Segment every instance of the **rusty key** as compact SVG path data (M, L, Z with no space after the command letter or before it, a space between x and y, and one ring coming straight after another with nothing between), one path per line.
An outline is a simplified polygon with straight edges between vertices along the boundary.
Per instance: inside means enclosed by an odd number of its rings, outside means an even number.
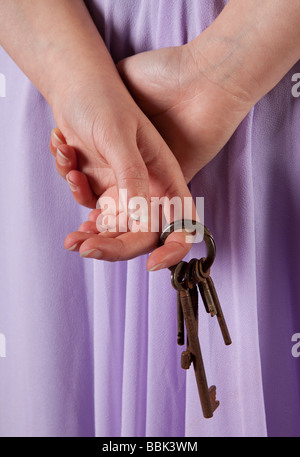
M215 410L219 405L219 401L216 400L216 386L208 387L199 340L198 335L198 298L197 285L207 311L213 316L217 315L218 320L224 340L226 344L231 344L231 340L217 294L212 280L210 276L210 268L214 261L216 252L214 240L209 230L204 226L198 222L189 220L180 220L174 222L162 232L160 239L160 245L164 244L166 239L169 234L176 230L185 229L196 232L203 233L207 251L207 257L199 260L193 258L189 263L182 261L169 268L171 271L171 281L173 286L177 292L177 323L178 321L177 340L178 344L184 345L184 323L186 330L186 350L182 352L181 363L182 368L188 369L193 362L198 391L204 418L208 418L212 417Z
M219 325L223 338L225 344L228 345L232 344L231 338L225 319L219 300L213 281L210 275L210 269L206 270L205 271L203 267L205 260L203 257L197 263L195 270L195 274L199 280L198 286L201 293L200 288L202 285L203 288L204 280L209 293L205 294L201 294L207 312L211 312L211 316L216 315L218 320ZM211 302L214 310L213 313L211 311Z
M180 289L180 299L184 317L186 327L188 342L187 351L191 354L191 358L194 368L197 386L201 404L203 415L206 419L212 417L215 410L219 405L219 403L216 399L216 386L212 386L208 388L207 380L200 346L198 336L198 331L192 302L189 290L181 286Z
M182 352L181 363L182 369L188 369L193 362L196 381L203 415L206 419L212 417L215 410L220 404L216 399L216 386L208 387L203 361L198 335L198 300L195 293L197 291L196 287L190 284L188 276L189 273L186 262L180 262L172 271L171 279L173 287L179 292L179 297L187 333L187 344L186 351ZM189 291L192 290L193 300ZM189 286L193 287L190 290Z
M178 289L177 292L177 344L180 345L184 345L184 319L183 314L180 297L180 293Z
M172 285L176 291L177 293L177 344L180 345L184 345L184 318L181 304L179 288L175 285L174 281L175 275L178 276L179 272L184 272L186 267L187 263L183 261L181 261L176 265L170 268L171 272L171 281Z

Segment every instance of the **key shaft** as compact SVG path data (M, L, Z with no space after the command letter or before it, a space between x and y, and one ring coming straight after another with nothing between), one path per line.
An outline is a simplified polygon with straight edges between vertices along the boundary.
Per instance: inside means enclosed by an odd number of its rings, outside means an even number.
M232 342L231 338L225 319L219 300L213 281L210 275L207 279L207 281L214 303L216 310L216 314L221 332L224 340L225 345L230 345Z
M188 348L191 354L193 364L194 368L198 391L200 400L204 418L211 418L215 409L219 406L219 402L215 400L215 387L208 389L207 379L204 367L203 360L198 337L198 331L191 298L187 289L181 288L180 293L180 298L187 332L188 342Z

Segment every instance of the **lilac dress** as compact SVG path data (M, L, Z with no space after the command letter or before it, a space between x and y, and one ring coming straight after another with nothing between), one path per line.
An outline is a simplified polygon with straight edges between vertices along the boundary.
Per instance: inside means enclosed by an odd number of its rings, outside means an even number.
M176 293L172 290L169 271L146 273L146 255L123 263L108 263L79 258L77 254L64 251L63 239L86 219L88 211L74 202L65 182L58 176L48 146L50 131L55 125L50 108L36 89L6 54L0 48L0 162L0 244L0 436L102 436L119 437L300 436L300 360L292 352L292 336L300 331L300 237L300 99L292 95L292 76L300 71L300 64L296 65L277 86L255 106L217 157L198 174L191 183L192 194L205 198L205 222L214 234L218 255L211 271L233 340L232 346L224 346L217 322L200 308L200 340L209 385L216 384L220 405L211 419L203 419L192 369L185 371L180 368L181 348L176 345ZM222 10L226 0L91 0L86 3L115 61L141 51L185 43L200 34ZM194 246L187 259L203 255L203 243Z

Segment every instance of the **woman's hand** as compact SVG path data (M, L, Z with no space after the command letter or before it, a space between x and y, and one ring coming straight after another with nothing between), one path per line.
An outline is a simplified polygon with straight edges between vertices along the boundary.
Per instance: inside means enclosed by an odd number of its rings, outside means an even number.
M85 202L89 207L94 208L98 197L109 197L117 203L119 199L120 190L125 189L129 200L134 197L140 197L148 202L148 208L142 216L151 229L151 218L149 202L151 196L171 198L175 196L182 200L190 195L177 161L157 131L133 100L121 79L83 0L52 0L50 9L48 0L21 2L0 0L0 43L7 52L42 94L52 109L55 121L67 144L77 150L76 171L68 175L74 196L81 201L76 189L81 182L90 184ZM148 232L115 232L111 235L78 232L67 237L65 244L67 249L79 250L82 256L112 260L128 259L154 250L148 261L148 268L152 269L159 264L169 266L181 259L190 248L182 234L171 234L165 246L156 249L159 231L148 230ZM126 209L128 202L126 198L116 210Z
M97 96L97 85L90 85L82 89L83 97L71 97L67 92L65 100L61 100L61 115L59 110L55 111L58 127L51 134L50 149L56 159L56 166L59 174L67 180L76 202L95 209L97 199L111 198L115 203L117 226L122 218L122 227L126 229L128 220L123 218L126 208L135 197L144 198L146 211L139 215L145 231L135 232L131 230L124 232L118 229L102 232L99 226L99 216L103 213L98 209L92 211L89 218L79 229L66 237L65 244L66 249L80 252L81 256L112 261L129 259L154 250L148 259L147 266L149 270L165 268L175 264L185 256L191 247L191 243L186 243L185 233L175 233L169 236L164 246L157 248L159 234L162 228L161 223L153 220L153 212L150 204L153 197L171 200L175 197L183 203L186 197L192 200L177 161L157 131L133 101L120 80L111 87L104 88L104 81L101 86L101 95ZM127 192L129 199L123 207L119 208L119 197L122 190ZM191 218L195 218L195 208L191 205L189 209ZM157 223L158 230L153 231L152 226ZM111 84L111 77L105 85Z
M266 0L263 6L257 1L249 3L231 0L214 23L197 38L184 46L157 50L143 53L124 60L118 65L119 72L137 103L159 131L178 160L187 183L204 166L212 160L229 139L239 124L255 103L279 81L299 57L299 46L298 17L300 13L299 5L293 3L293 9L283 9L282 3ZM89 182L80 174L82 182L78 187L77 197L84 203L89 191ZM161 157L169 157L166 149L161 149ZM74 157L75 151L68 150L69 158ZM157 184L154 172L151 179ZM271 40L269 31L273 31ZM65 172L72 170L71 166ZM79 132L81 127L78 123Z
M202 168L214 158L227 142L243 119L258 100L271 90L300 58L300 35L299 31L300 3L290 0L284 3L279 0L252 1L230 0L215 21L195 39L183 46L160 49L142 53L125 59L118 64L118 69L129 90L140 107L160 132L179 162L187 183Z
M119 71L132 96L160 133L178 160L187 183L207 164L214 158L230 138L237 127L252 107L252 101L246 92L242 93L238 87L226 89L222 84L218 84L208 70L209 64L201 55L196 60L189 45L167 48L142 53L125 59L118 64Z

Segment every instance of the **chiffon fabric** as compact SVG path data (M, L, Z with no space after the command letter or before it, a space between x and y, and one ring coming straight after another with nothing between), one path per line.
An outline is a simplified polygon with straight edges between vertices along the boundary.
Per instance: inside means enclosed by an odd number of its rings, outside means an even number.
M300 100L292 95L292 76L300 71L299 63L254 107L216 158L196 175L190 185L193 196L204 197L205 223L213 233L217 248L217 256L211 271L232 338L232 346L224 346L216 318L209 317L200 303L199 335L209 385L215 384L220 405L211 419L203 419L193 369L181 370L180 363L181 348L176 343L176 291L171 287L169 270L147 273L145 255L127 262L110 263L79 258L79 254L65 251L63 244L64 238L87 218L88 210L75 203L64 180L58 175L48 146L51 129L55 126L51 110L39 92L1 48L0 53L1 92L0 103L0 247L0 330L2 346L0 353L0 436L201 437L300 436L300 401L299 396L300 360L292 354L293 334L300 332L300 244L299 240L300 222ZM183 44L198 36L220 13L227 1L218 0L91 0L86 2L91 14L115 61L142 51ZM206 246L196 243L186 259L203 256Z

